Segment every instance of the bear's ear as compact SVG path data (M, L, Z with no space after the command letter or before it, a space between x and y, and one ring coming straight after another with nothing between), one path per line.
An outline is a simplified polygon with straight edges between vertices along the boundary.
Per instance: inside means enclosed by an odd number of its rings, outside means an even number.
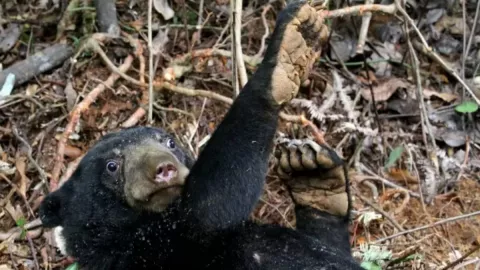
M39 216L42 222L42 225L47 228L50 228L58 226L62 224L63 218L62 212L67 206L69 198L68 189L64 186L52 193L46 196L42 202L39 209Z

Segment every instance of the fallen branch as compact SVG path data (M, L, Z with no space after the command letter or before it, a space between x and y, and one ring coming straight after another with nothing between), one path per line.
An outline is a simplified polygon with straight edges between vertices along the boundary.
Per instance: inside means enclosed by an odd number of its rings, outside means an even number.
M11 73L15 75L15 81L14 85L17 86L22 84L28 81L34 77L62 64L63 62L73 54L73 49L71 46L63 44L56 44L48 47L42 51L38 52L22 61L16 63L4 70L0 72L0 88L5 82L7 75Z
M70 115L70 120L65 129L59 141L57 150L57 154L55 158L56 163L55 163L50 181L50 192L56 190L58 186L58 181L61 170L63 166L65 146L70 135L73 131L79 120L81 115L96 99L106 88L110 88L117 81L120 76L120 74L114 71L104 83L100 84L87 95L84 100L77 105ZM124 63L118 68L115 67L118 71L124 74L130 67L134 59L130 54L124 61Z
M430 228L447 223L452 222L458 221L460 220L469 218L480 215L480 211L476 211L468 214L461 215L454 217L444 219L431 224L411 229L391 235L381 239L379 239L373 242L373 244L377 244L393 238L407 234L411 234L411 233L423 230Z
M396 10L395 4L386 5L378 4L369 4L367 5L361 5L353 6L335 10L329 11L331 10L321 10L319 11L324 18L331 18L340 17L348 15L361 15L366 12L382 12L392 14L394 14Z

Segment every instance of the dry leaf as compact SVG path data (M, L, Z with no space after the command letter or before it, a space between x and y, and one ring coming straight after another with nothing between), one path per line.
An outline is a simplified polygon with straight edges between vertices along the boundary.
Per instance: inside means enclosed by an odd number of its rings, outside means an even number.
M374 72L370 70L368 72L368 77L366 72L362 70L362 71L359 72L359 76L356 77L363 83L368 84L369 84L369 80L370 81L372 85L376 85L378 82Z
M396 91L398 88L403 87L401 88L407 87L407 82L401 79L396 78L392 78L385 81L381 82L380 82L378 86L373 87L373 92L375 99L377 102L384 101L388 100ZM371 100L371 95L369 87L368 87L361 89L361 93L363 98L369 101Z
M4 207L4 208L10 217L14 224L17 220L18 220L23 217L23 215L20 209L15 207L11 204L10 199L5 206Z
M39 87L39 85L35 84L29 84L27 87L26 91L26 95L29 96L34 96L36 93Z
M65 145L64 155L70 158L76 159L77 158L82 155L82 150L78 148L67 144L68 145Z
M17 184L20 192L26 198L26 194L27 184L31 182L30 181L25 172L26 170L26 162L27 158L25 156L17 155L15 162L15 165L17 170L20 175L20 182Z
M168 34L168 29L164 30L159 30L157 34L153 40L152 41L152 54L157 55L161 54L165 50L165 46L168 42L169 41Z
M441 99L446 102L450 103L457 99L458 97L458 96L453 94L447 93L439 93L435 91L425 88L424 87L423 92L425 98L430 98L433 96L435 96Z
M153 3L155 10L163 16L165 20L169 20L169 19L173 18L174 14L175 14L174 12L169 5L167 1L168 0L154 0Z
M131 22L128 24L133 28L138 31L141 31L144 25L144 22L142 18L139 19Z
M74 108L76 101L77 97L77 93L76 92L73 88L71 81L68 81L68 82L64 90L67 102L67 107L68 111L70 111Z
M416 184L419 182L416 176L411 175L409 171L397 168L391 168L390 170L389 168L388 174L390 178L398 182L410 183L411 184Z

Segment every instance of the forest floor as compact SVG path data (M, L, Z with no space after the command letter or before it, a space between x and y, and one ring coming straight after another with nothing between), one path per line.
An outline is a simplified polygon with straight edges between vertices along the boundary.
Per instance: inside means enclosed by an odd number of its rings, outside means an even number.
M351 227L351 244L355 256L366 269L480 269L480 114L478 108L480 96L480 50L479 1L408 0L405 9L391 1L380 1L383 8L393 8L391 12L357 12L348 5L363 5L366 1L333 1L321 11L331 32L329 42L310 76L309 83L283 111L290 116L281 120L279 131L291 138L312 137L312 129L302 124L302 116L309 120L322 132L326 142L337 150L349 166L354 209ZM148 1L116 0L116 13L97 6L98 16L121 31L120 37L110 37L99 23L92 0L17 0L0 2L0 270L17 269L65 269L72 262L59 254L49 240L50 234L39 226L37 210L48 189L52 190L69 175L83 155L102 135L131 126L148 124L149 111L148 76L150 51L148 45ZM153 33L152 49L154 94L151 125L166 129L196 156L223 117L236 93L232 84L232 50L229 0L181 1L154 0L151 28ZM253 0L242 2L241 46L247 74L251 75L258 66L284 1ZM292 202L279 178L273 172L268 175L265 191L251 219L295 227ZM120 68L126 76L119 76L111 66ZM41 51L42 57L32 57Z

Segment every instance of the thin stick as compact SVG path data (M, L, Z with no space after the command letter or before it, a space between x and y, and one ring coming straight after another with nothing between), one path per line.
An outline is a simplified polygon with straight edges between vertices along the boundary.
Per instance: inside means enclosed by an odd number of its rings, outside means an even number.
M29 237L29 232L26 232L26 235L25 235L28 241L30 249L31 249L32 254L34 262L35 270L39 270L40 269L36 253L36 249L35 248L32 240L30 236Z
M382 12L390 14L394 14L396 10L396 8L395 4L386 5L378 4L370 4L368 5L360 5L348 7L331 11L327 10L323 10L319 11L324 18L330 18L341 17L347 15L362 14L365 12Z
M461 220L480 215L480 211L476 211L471 213L457 216L441 220L431 224L411 229L391 235L373 242L375 244L400 236L418 231L424 230L430 228L447 223Z
M469 56L468 55L473 38L475 33L476 25L477 25L479 21L480 5L480 1L477 1L477 5L475 14L474 23L473 23L471 32L469 38L466 48L465 52L467 56ZM466 25L465 23L464 25Z
M466 253L462 256L456 260L452 262L440 270L446 270L454 267L460 263L469 256L475 252L480 249L480 246L476 246L472 248Z
M361 28L359 33L359 37L356 52L358 54L363 54L365 44L369 26L372 15L372 13L370 12L365 12L365 13L362 19L362 23ZM373 4L374 0L365 0L365 5Z
M359 194L361 193L357 192L356 192L355 196L359 198L365 203L371 207L376 211L386 218L386 219L390 221L391 224L401 232L405 231L404 230L404 228L392 217L379 206L374 203L370 201L366 198Z
M465 80L465 65L466 59L468 55L467 44L467 36L466 38L467 32L466 7L466 5L465 1L462 1L462 10L463 28L463 46L464 50L463 52L461 66L462 64L462 70L461 68L462 75L462 79ZM465 90L466 89L462 88L462 102L465 97ZM475 25L475 20L474 23ZM473 31L472 34L473 36Z
M13 126L12 130L15 137L24 144L27 148L27 156L29 160L37 170L40 176L42 183L46 185L47 183L47 175L43 169L40 166L37 161L33 158L32 153L32 148L28 142L19 134L17 128Z
M254 57L257 59L260 59L265 49L265 46L266 40L268 37L270 33L267 20L266 19L266 15L267 11L271 8L271 4L267 4L263 9L261 16L264 28L265 28L265 32L263 36L262 36L260 49Z
M50 192L51 192L57 189L59 177L61 170L63 166L65 146L70 135L72 133L80 118L81 114L89 108L90 104L94 102L98 96L100 94L108 87L112 87L114 83L118 80L120 76L118 72L113 72L108 78L105 82L100 84L87 95L84 100L77 105L70 115L71 115L70 120L65 129L58 143L57 153L55 159L56 162L52 172L52 176L50 180ZM130 67L134 59L130 54L124 61L124 63L118 68L115 67L118 71L124 74Z
M407 39L408 46L410 51L410 53L412 60L412 67L414 68L417 94L419 101L421 111L423 115L422 123L424 122L428 132L429 137L433 147L433 149L429 148L426 144L427 152L429 156L431 161L433 161L435 169L437 174L439 173L439 167L437 158L435 154L435 151L437 148L435 139L433 135L431 124L429 120L428 113L425 104L423 95L423 91L421 83L421 76L419 70L419 62L417 56L410 39ZM433 195L428 195L431 197Z
M200 0L199 7L199 12L197 23L200 27L197 32L198 34L198 42L200 42L201 38L201 34L203 23L202 25L203 16L204 4L204 0ZM192 47L194 46L192 43Z
M148 7L148 37L149 59L149 78L148 91L149 95L148 100L148 124L151 124L153 121L153 78L154 74L153 65L153 52L152 31L152 18L153 0L149 0Z
M241 26L242 10L242 6L243 0L231 0L232 16L233 19L232 24L232 48L235 55L237 72L238 72L238 76L239 84L240 88L243 88L246 83L248 79L245 66L243 59L243 55L241 45ZM236 95L238 95L240 89L236 89Z

